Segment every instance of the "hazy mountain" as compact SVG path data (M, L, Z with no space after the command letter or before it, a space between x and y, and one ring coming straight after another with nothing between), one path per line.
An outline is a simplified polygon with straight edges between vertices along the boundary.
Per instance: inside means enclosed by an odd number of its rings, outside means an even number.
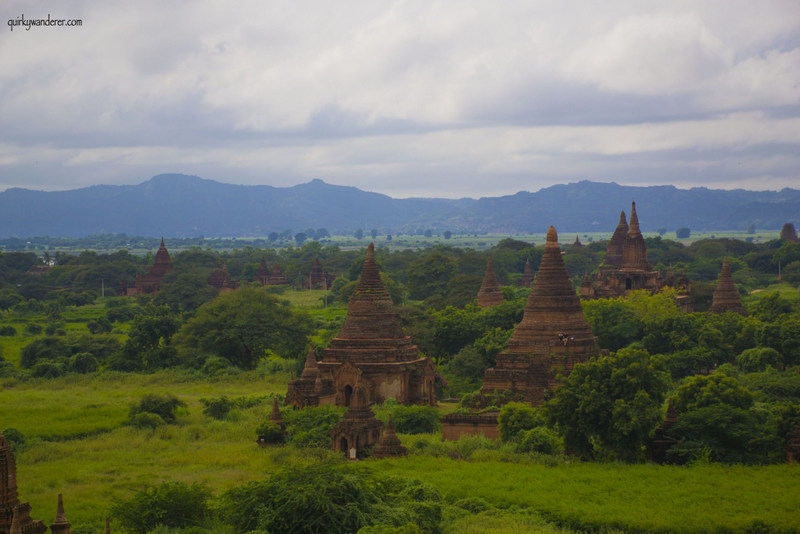
M308 228L326 228L332 233L350 233L359 227L368 232L374 228L384 233L430 228L441 230L499 233L543 232L551 224L563 232L614 230L621 209L629 213L631 200L635 200L643 230L650 231L663 227L669 230L684 226L697 230L745 229L751 223L762 229L779 229L785 221L800 222L800 191L788 188L778 192L728 191L699 188L681 190L671 186L633 187L586 181L507 196L475 199L398 199L349 187L331 185L319 180L290 187L230 185L187 175L160 175L136 186L95 186L70 191L46 192L16 188L0 193L0 237L46 235L76 237L99 233L122 233L153 236L266 236L269 232L290 229L295 233Z

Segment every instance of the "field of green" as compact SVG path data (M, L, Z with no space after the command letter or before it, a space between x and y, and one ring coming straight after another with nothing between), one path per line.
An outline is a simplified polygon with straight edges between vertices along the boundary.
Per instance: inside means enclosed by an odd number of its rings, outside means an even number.
M54 518L57 493L64 493L67 516L76 532L100 532L112 501L130 497L134 490L163 481L205 482L216 494L245 482L260 479L285 466L322 460L335 455L327 450L297 450L290 447L257 448L253 429L268 416L271 407L268 395L285 393L287 376L260 374L256 371L209 379L167 371L150 375L130 374L102 374L20 382L7 378L0 383L0 428L15 428L27 437L27 446L17 455L19 495L33 506L33 516L49 522ZM411 454L405 459L361 462L353 468L419 479L437 486L448 503L469 497L484 500L486 511L463 517L445 515L446 532L529 532L586 531L737 532L765 527L762 531L790 532L800 530L800 467L794 464L757 467L705 465L686 467L584 463L541 463L484 451L465 460ZM130 406L146 393L172 393L188 404L180 413L177 425L166 425L153 430L133 428L124 424ZM246 397L262 401L220 422L204 415L200 399L224 396L231 398ZM400 436L409 447L418 436Z

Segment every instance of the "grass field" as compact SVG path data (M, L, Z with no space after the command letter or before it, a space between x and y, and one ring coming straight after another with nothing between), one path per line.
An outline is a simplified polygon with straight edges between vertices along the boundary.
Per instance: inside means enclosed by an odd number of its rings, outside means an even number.
M52 522L57 493L64 493L67 515L77 532L100 532L112 500L129 497L132 491L164 480L206 483L216 494L247 481L261 479L282 466L316 461L334 455L326 450L299 451L289 447L261 449L254 444L254 428L267 417L271 406L267 401L232 415L227 421L216 421L202 414L201 397L263 397L272 393L285 394L287 375L262 376L255 371L205 380L179 373L163 372L152 375L112 374L19 382L6 379L0 386L0 428L15 427L28 437L28 447L17 455L19 496L33 505L34 516ZM758 467L697 466L693 467L573 463L545 466L535 462L511 463L489 454L462 461L413 455L405 459L363 462L354 467L419 479L437 486L449 503L467 497L479 497L498 510L475 515L446 517L447 532L558 532L561 528L587 530L714 532L739 531L762 524L784 532L800 530L800 508L796 507L800 488L800 467L793 465ZM187 403L176 424L147 431L123 425L130 405L146 393L172 393ZM417 438L400 436L407 444Z

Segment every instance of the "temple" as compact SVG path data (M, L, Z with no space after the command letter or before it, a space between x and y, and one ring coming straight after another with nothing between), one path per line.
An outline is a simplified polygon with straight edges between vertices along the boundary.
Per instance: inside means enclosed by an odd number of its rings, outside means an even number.
M487 266L484 278L480 289L477 296L477 302L480 307L486 307L499 305L503 300L503 294L492 268L491 258L487 262Z
M164 278L173 268L170 256L165 246L164 239L162 237L160 246L156 254L154 264L146 274L141 274L137 275L133 286L128 286L125 280L121 281L117 291L118 295L134 296L142 294L149 295L155 295L158 291Z
M527 257L522 276L518 281L518 286L529 288L534 279L529 257L528 259Z
M391 413L389 413L388 418L383 435L374 449L372 455L375 458L386 458L407 455L407 449L401 444L400 439L396 436L392 419Z
M310 348L301 377L289 381L286 402L298 408L329 404L340 406L350 406L354 389L358 383L363 387L368 405L393 398L402 404L416 404L435 405L434 388L434 365L431 359L420 356L418 348L403 331L396 318L392 301L381 280L374 256L374 245L370 243L358 283L349 301L345 322L338 335L323 352L319 361Z
M712 304L708 311L709 314L722 314L730 311L745 316L749 315L747 311L741 303L741 297L733 281L727 256L723 260L722 268L717 285L714 292Z
M0 534L44 534L47 528L42 520L34 520L30 517L31 507L27 502L21 502L18 497L16 474L16 464L14 455L10 445L4 435L0 432Z
M663 280L659 271L652 268L648 260L646 244L639 227L639 222L634 201L631 208L630 225L626 220L624 211L621 212L619 222L607 246L606 256L604 261L593 278L585 276L580 288L580 295L583 299L606 298L616 298L636 290L643 290L655 293L670 284ZM676 304L685 312L691 312L694 305L689 294L690 288L688 279L682 279L680 284L676 286L679 291Z
M304 284L304 289L326 289L330 287L335 279L335 275L332 275L324 271L318 257L315 257L312 267Z
M538 273L527 301L522 320L515 328L506 350L497 355L495 367L485 371L481 392L484 397L508 390L516 393L526 401L534 405L541 405L558 384L557 375L568 375L575 363L585 362L599 354L597 340L583 314L579 298L571 282L562 257L556 230L551 226L548 231L544 252Z
M583 246L583 245L579 239L579 237L577 234L575 240L572 245L572 246L578 248Z
M377 444L383 430L383 424L376 419L368 403L366 390L361 384L357 384L352 395L352 401L342 420L331 431L332 446L333 450L345 453L346 457L351 460L363 458L367 450Z
M230 278L226 266L218 259L218 266L211 274L207 280L208 284L216 288L220 293L220 294L232 292L239 287L239 282Z
M282 274L277 262L274 262L272 270L270 272L264 259L262 258L259 269L253 280L264 286L269 285L288 285L289 283L288 279Z
M71 534L71 524L67 521L64 510L62 494L58 493L58 499L56 517L54 521L50 526L51 534Z
M780 239L782 240L796 242L798 241L798 237L793 223L789 222L783 224L780 235Z

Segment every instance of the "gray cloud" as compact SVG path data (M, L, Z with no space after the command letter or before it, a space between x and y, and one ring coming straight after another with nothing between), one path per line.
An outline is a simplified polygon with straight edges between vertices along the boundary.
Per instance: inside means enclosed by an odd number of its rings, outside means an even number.
M41 28L7 31L0 41L0 112L7 127L0 130L0 189L16 186L61 190L98 183L136 183L162 172L183 172L227 182L290 185L315 178L399 196L477 196L507 193L581 179L641 184L672 183L681 186L776 188L797 185L800 102L800 8L795 1L604 2L601 9L588 9L586 2L504 2L500 7L483 2L371 1L339 4L309 0L290 3L249 0L232 7L211 0L165 4L151 0L123 5L76 0L58 3L14 0L2 8L2 16L83 18L82 28Z

